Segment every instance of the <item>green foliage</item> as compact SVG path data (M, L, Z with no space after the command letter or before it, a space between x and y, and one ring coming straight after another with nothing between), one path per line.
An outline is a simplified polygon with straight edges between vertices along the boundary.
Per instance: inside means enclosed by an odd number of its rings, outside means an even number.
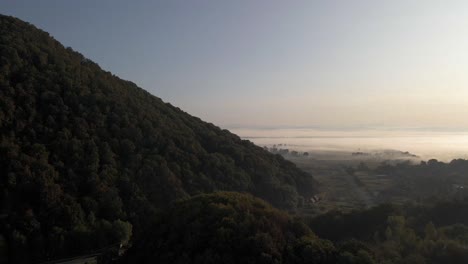
M385 229L388 216L399 212L398 208L394 206L385 204L367 210L359 211L354 211L350 213L345 213L336 211L332 211L322 215L312 218L306 220L309 226L321 237L335 241L343 241L353 239L367 240L373 238L375 232L384 230Z
M415 201L429 204L433 204L435 200L441 201L458 199L461 200L468 196L468 178L465 176L468 169L468 160L460 159L455 159L450 162L440 162L433 159L426 162L423 161L419 164L413 164L409 162L399 162L393 165L385 162L374 169L366 171L368 174L385 175L393 183L389 187L379 193L379 199L383 201L387 201L391 202L396 199L414 202ZM366 170L361 167L362 172ZM451 210L450 207L447 211Z
M338 263L375 263L401 264L412 263L468 263L468 222L464 218L468 201L447 201L429 206L412 206L394 207L382 206L362 211L356 211L348 213L342 213L332 212L307 221L313 230L322 237L332 239L336 243L339 254ZM338 231L334 231L332 227L337 227ZM368 226L364 229L362 223Z
M211 124L202 121L159 99L133 84L104 71L96 64L69 48L65 48L45 32L15 18L0 15L0 209L1 233L5 236L11 262L18 263L37 261L78 254L121 241L127 241L132 233L137 237L145 232L146 224L151 222L158 210L170 206L175 200L201 193L223 190L248 192L265 199L277 207L293 209L302 196L309 196L314 190L315 180L278 155L271 154L259 147Z
M161 216L151 229L153 232L145 239L136 243L124 258L124 263L335 263L337 253L335 248L331 242L317 238L307 226L285 213L275 209L266 203L250 195L237 193L222 192L196 196L190 199L180 202Z

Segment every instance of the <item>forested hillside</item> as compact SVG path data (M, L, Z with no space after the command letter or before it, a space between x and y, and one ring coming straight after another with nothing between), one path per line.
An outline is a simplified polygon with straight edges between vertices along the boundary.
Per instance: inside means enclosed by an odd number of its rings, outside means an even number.
M0 227L12 264L79 254L114 243L125 242L138 235L157 213L158 209L167 207L175 200L202 193L224 190L247 192L268 201L277 207L292 209L314 192L315 183L312 178L278 155L273 155L227 131L192 116L152 95L130 82L122 80L108 72L104 71L95 63L69 48L64 47L45 32L15 18L0 15Z

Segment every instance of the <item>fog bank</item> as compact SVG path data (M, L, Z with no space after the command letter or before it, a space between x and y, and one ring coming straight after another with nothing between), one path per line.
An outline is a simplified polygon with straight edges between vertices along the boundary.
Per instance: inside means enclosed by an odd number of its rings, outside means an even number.
M435 158L440 160L447 161L458 158L468 158L468 132L462 131L439 131L417 130L381 129L360 129L342 130L336 129L332 130L320 129L298 129L294 128L290 129L263 129L235 128L230 130L243 138L251 141L260 146L270 146L276 144L284 144L290 149L302 151L348 151L352 152L359 151L393 150L406 151L417 155L425 160Z

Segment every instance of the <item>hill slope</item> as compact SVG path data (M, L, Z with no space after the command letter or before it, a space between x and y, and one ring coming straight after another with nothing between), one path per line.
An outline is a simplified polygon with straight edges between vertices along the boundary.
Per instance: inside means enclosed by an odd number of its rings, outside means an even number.
M29 24L12 17L0 16L0 211L1 231L8 244L11 259L17 262L77 254L116 242L128 240L132 233L138 235L159 208L165 207L177 199L197 194L222 190L248 192L264 199L281 208L294 208L303 198L313 193L315 183L312 178L278 155L273 155L229 132L190 115L152 95L130 82L122 80L108 72L101 70L99 66L71 49L64 47L46 33Z

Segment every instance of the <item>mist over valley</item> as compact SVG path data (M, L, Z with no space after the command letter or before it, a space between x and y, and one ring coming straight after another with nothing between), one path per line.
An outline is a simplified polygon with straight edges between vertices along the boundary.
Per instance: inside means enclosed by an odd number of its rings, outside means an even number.
M251 141L260 146L273 147L299 151L319 154L328 153L331 155L334 153L343 158L347 156L355 158L360 155L351 155L359 152L371 154L369 156L380 156L384 160L386 154L389 159L396 158L398 152L408 152L416 156L422 160L437 159L443 161L449 161L460 158L468 158L468 132L458 131L446 131L423 129L414 130L406 129L323 129L312 128L310 129L298 128L264 128L260 129L238 128L232 128L231 131L246 139ZM366 158L362 154L361 158ZM400 157L404 158L405 154Z

